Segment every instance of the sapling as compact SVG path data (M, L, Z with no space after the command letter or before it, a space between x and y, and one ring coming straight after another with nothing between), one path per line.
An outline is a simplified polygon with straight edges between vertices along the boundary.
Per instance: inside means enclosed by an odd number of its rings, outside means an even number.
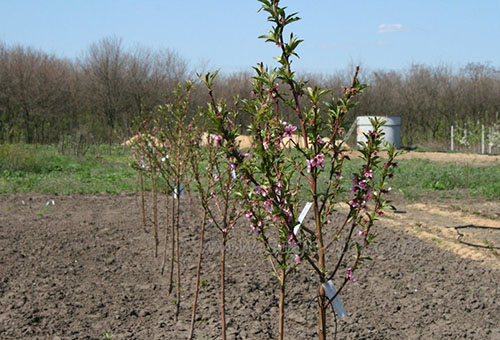
M180 292L181 288L180 265L180 205L182 194L182 183L187 180L187 154L184 150L188 147L188 142L192 140L190 137L190 132L195 121L188 121L188 108L189 100L192 88L192 81L187 81L183 84L178 84L173 92L173 97L171 101L165 105L157 107L155 113L155 127L158 138L163 141L155 159L157 165L164 177L172 194L171 203L171 253L170 264L169 293L173 291L174 262L176 266L176 318L178 317L181 300ZM163 272L166 260L166 253L167 241L165 243L162 271Z
M236 177L235 166L235 159L231 154L230 150L234 150L239 146L233 142L229 143L219 135L209 135L207 144L204 148L205 161L207 162L205 184L200 174L199 168L193 164L194 179L198 188L200 200L209 222L219 231L221 239L220 270L220 312L222 333L221 336L223 340L226 340L225 287L226 253L227 244L230 234L239 218L242 216L243 212L238 201L238 195L242 190L241 181ZM228 111L226 105L222 102L217 103L213 102L204 113L210 117L213 113L213 106L217 107L223 114L226 123L235 126L234 119L234 111ZM232 136L236 136L236 131L232 131Z
M151 193L152 197L152 206L153 214L152 225L153 223L154 253L156 258L158 255L159 237L158 230L158 210L157 187L158 168L156 166L155 155L158 144L158 140L151 135L151 134L139 132L136 136L131 145L133 159L131 166L138 171L138 175L140 180L141 192L141 204L143 220L143 227L146 232L146 220L144 187L144 183L143 179L144 175L149 175L151 181L152 189Z
M227 158L233 159L240 179L245 184L241 194L246 202L247 217L270 257L273 271L280 280L280 308L278 337L282 340L284 332L284 303L286 274L293 266L290 260L293 254L295 265L304 262L309 264L315 272L318 285L317 299L318 315L318 338L326 339L326 310L349 281L354 281L354 272L362 261L368 259L362 256L362 251L375 237L371 231L373 224L389 203L382 196L390 191L386 179L392 175L396 153L392 145L387 148L388 160L382 164L380 153L383 148L382 120L372 120L373 131L366 134L367 142L360 145L363 163L359 171L352 175L352 190L348 205L346 217L336 223L332 222L334 208L338 207L341 200L344 161L349 159L345 152L342 139L346 114L356 105L355 98L367 85L359 83L357 67L350 86L343 89L341 98L334 99L330 90L307 87L304 81L299 80L291 68L292 58L297 56L296 48L302 41L291 34L287 41L284 37L285 27L299 19L295 13L287 15L277 0L260 0L262 10L269 14L268 20L273 23L272 31L261 37L279 47L281 55L275 58L280 65L276 68L269 70L261 64L257 65L253 83L252 99L243 102L242 112L249 115L252 122L249 131L255 142L250 152L238 149L235 142L238 129L223 106L217 104L212 91L215 74L207 74L202 78L209 91L211 106L208 113L224 143ZM312 202L314 229L310 229L298 222L299 194ZM327 263L326 249L338 241L342 244L332 266ZM283 106L289 106L296 114L297 126L284 121ZM342 279L342 284L333 296L326 297L325 287L331 285L337 276ZM346 255L352 250L354 261L348 264ZM300 133L302 141L292 138L295 131ZM325 186L318 185L324 177L327 182ZM274 244L278 244L278 253L273 248ZM268 227L272 227L273 233L268 233Z
M200 229L200 236L198 256L196 271L196 275L192 306L191 320L189 332L188 336L188 340L193 339L195 320L200 284L201 270L203 258L204 238L205 230L207 222L207 215L211 200L215 197L212 193L215 182L207 177L214 175L210 171L210 167L208 163L210 159L214 159L214 153L216 149L213 144L214 141L209 137L206 142L206 147L200 146L199 143L191 142L189 152L189 163L191 172L203 211L203 214ZM193 138L196 135L200 136L203 135L200 128L197 133L192 134Z

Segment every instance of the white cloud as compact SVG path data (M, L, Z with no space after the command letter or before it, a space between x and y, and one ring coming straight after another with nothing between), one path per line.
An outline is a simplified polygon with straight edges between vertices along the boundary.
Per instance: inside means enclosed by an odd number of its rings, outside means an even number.
M403 31L406 28L401 24L380 24L377 29L377 33L381 34L388 33Z

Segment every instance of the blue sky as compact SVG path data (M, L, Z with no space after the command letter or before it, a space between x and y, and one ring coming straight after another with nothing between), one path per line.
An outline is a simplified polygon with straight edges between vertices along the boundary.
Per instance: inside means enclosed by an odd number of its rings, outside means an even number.
M260 4L254 0L135 0L0 0L0 40L9 45L20 44L33 47L62 57L79 58L90 44L102 38L113 36L122 38L125 47L139 44L154 48L171 48L188 60L193 69L203 64L227 72L247 70L258 62L274 65L273 56L277 54L277 48L256 38L270 27L263 12L257 13ZM301 59L295 62L296 70L326 73L344 69L355 63L372 70L407 68L413 63L459 67L471 62L489 63L500 68L500 0L360 0L356 1L318 0L289 0L281 2L292 11L298 11L302 20L291 26L294 32L305 41L298 49Z

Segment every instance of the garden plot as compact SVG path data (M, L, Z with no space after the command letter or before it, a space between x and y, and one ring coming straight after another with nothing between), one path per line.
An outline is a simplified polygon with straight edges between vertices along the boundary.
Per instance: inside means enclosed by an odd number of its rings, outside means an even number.
M181 213L182 263L182 297L178 322L174 321L175 308L173 297L167 294L167 277L160 275L161 260L154 258L151 246L151 234L144 233L136 194L55 196L35 194L0 195L0 333L3 339L102 339L104 333L112 334L114 339L185 339L189 327L191 290L194 281L200 208L195 204L186 204ZM470 205L466 201L454 205L414 203L397 205L407 214L391 214L377 223L378 239L369 252L373 260L355 273L357 279L341 297L349 315L339 322L339 338L360 339L497 339L500 333L498 322L500 294L498 283L500 279L499 258L491 249L470 247L456 242L456 232L448 227L468 224L498 226L493 204L476 202ZM232 339L266 339L275 338L277 303L275 278L269 275L261 246L256 242L248 225L242 221L234 230L235 243L229 242L226 277L230 287L227 292L228 337ZM286 339L305 339L313 337L316 331L315 312L310 300L317 285L308 269L300 267L298 272L291 274L287 292ZM203 266L196 339L218 339L220 332L218 297L219 240L211 235L206 241L205 261ZM329 329L333 330L333 315L328 313ZM485 235L468 236L481 241ZM160 207L164 207L164 197L160 197ZM52 198L55 204L45 205Z

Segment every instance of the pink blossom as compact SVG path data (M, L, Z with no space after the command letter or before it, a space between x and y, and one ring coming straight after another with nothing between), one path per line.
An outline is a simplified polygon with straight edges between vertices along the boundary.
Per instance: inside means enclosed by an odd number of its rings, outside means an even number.
M292 138L292 133L297 130L297 127L293 125L289 124L284 127L284 132L283 136L285 137Z
M250 226L251 228L254 232L258 232L258 229L255 225L251 224Z
M350 206L354 208L358 208L360 207L359 203L354 200L351 200L348 202Z
M301 263L301 259L299 255L297 254L295 254L295 261L297 265Z
M282 194L281 193L281 184L279 183L278 182L274 188L275 193L278 195Z
M252 217L252 213L249 211L248 210L245 214L246 218L250 220Z
M267 195L267 191L260 186L256 186L255 188L255 192L263 196L264 197L268 196Z
M265 137L267 138L264 138L262 145L263 143L263 146L264 150L268 150L269 148L269 138Z
M347 277L350 281L355 282L356 282L356 278L353 275L352 269L351 268L347 268L346 271Z
M317 154L313 159L309 160L307 160L307 171L310 172L312 171L312 168L317 167L323 168L325 167L324 162L324 154Z
M283 212L284 213L286 218L288 222L290 221L292 217L292 213L288 210L287 209L283 210Z
M244 152L240 153L241 156L245 158L252 158L252 155L249 153L242 153Z
M365 177L368 178L373 178L373 172L370 168L370 170L366 171L364 174Z
M291 248L294 248L297 244L294 238L294 235L291 233L289 233L288 236L288 243Z
M360 180L358 184L361 190L365 189L367 182L366 180Z
M221 144L222 138L221 136L217 135L216 135L213 137L214 141L214 145L216 146Z
M268 201L264 201L263 204L267 211L270 212L272 211L272 201L270 200L266 200Z

